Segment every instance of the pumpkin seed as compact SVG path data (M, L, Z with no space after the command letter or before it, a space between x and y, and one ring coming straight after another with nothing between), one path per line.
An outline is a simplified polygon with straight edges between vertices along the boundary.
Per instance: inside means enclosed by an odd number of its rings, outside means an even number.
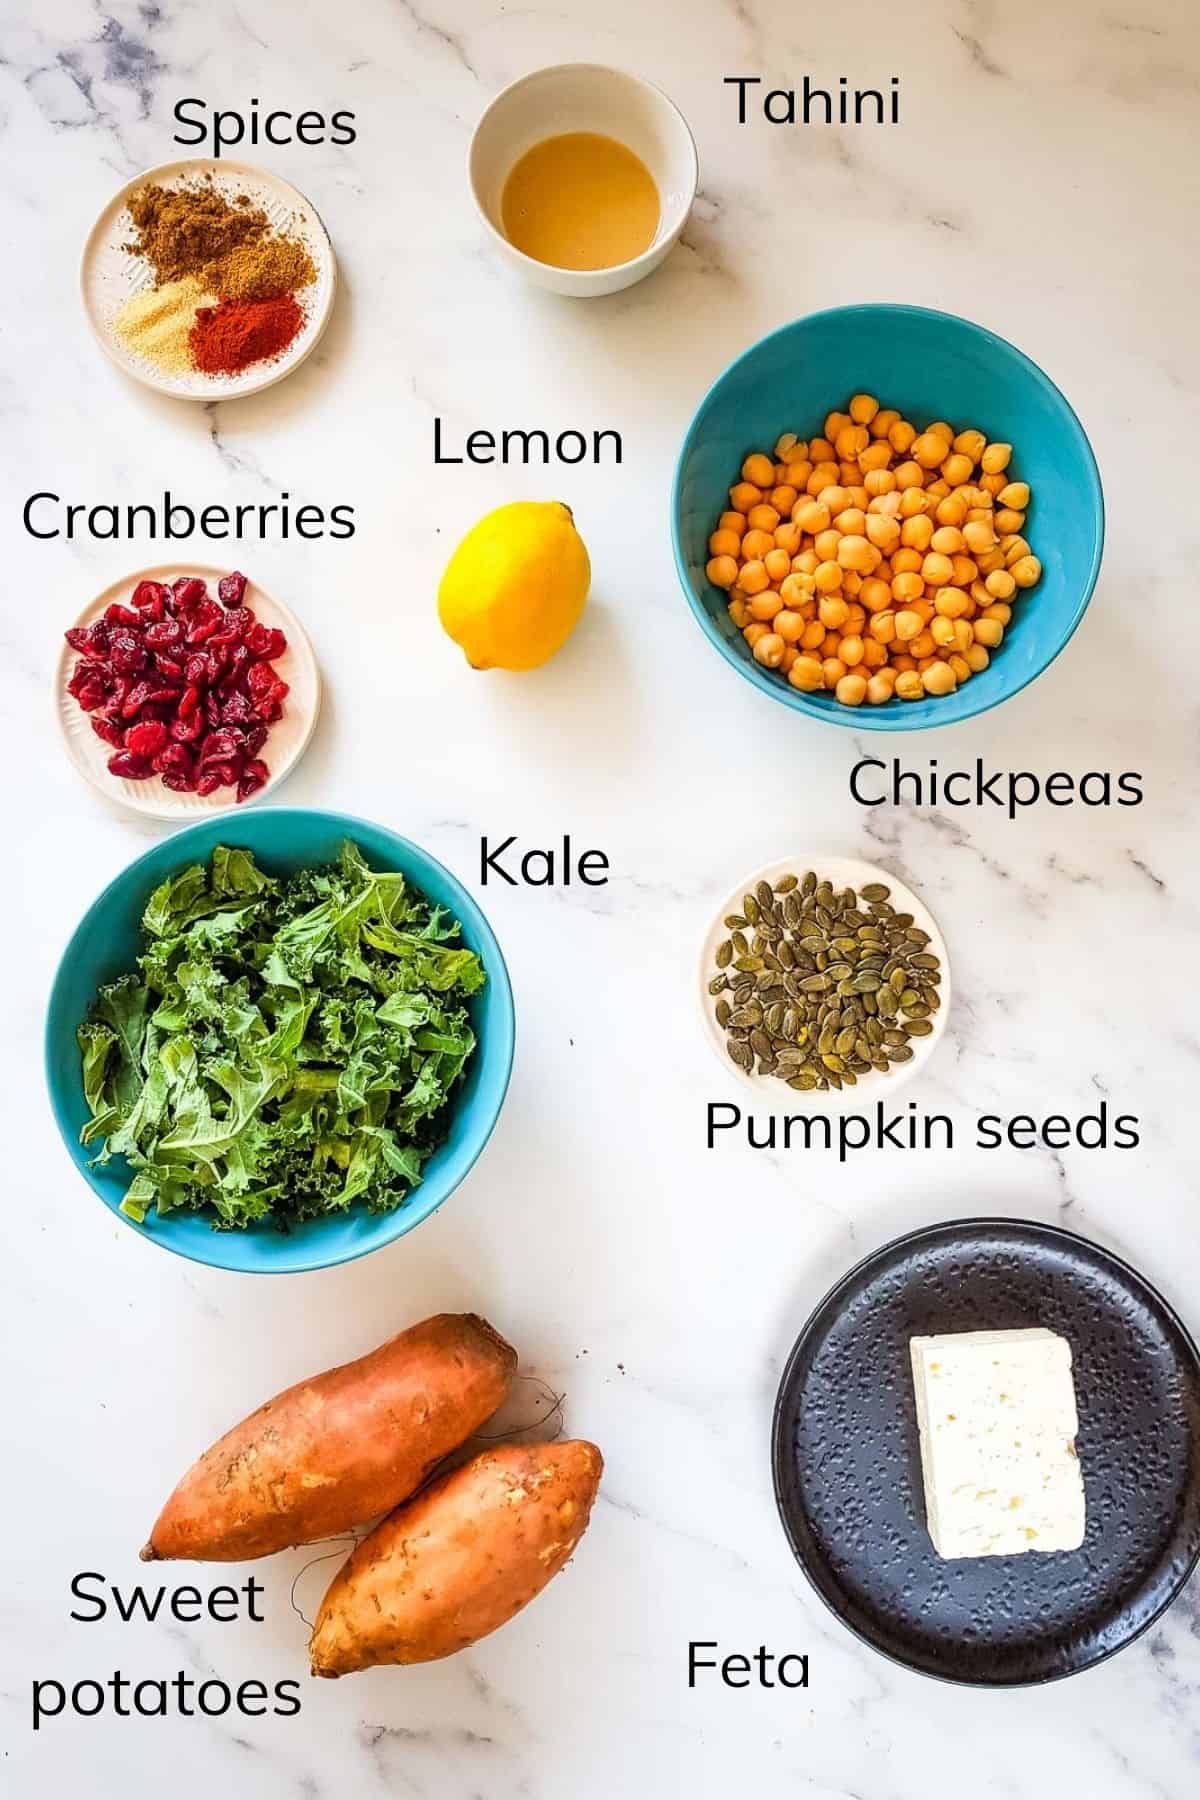
M719 994L728 987L728 978L723 973L715 977L709 982L708 989L710 995L715 995Z
M775 893L781 895L789 893L797 887L799 878L794 874L788 873L775 883Z
M727 1028L731 1020L732 1014L732 1009L727 999L722 997L718 1002L715 1010L715 1014L718 1024L723 1028Z
M717 945L714 959L718 970L727 968L732 959L734 948L731 940L727 939Z

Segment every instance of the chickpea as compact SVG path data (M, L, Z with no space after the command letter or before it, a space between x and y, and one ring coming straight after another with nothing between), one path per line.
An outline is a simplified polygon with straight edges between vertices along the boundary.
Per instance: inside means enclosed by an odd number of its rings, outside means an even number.
M923 678L914 666L910 669L906 669L897 676L894 692L898 698L908 701L914 701L924 697Z
M995 528L998 533L1005 534L1015 534L1021 532L1024 526L1026 517L1024 512L1001 507L995 514Z
M929 549L934 533L933 520L926 514L919 514L906 519L901 528L901 542L904 547L923 552Z
M770 549L762 560L772 583L781 583L791 572L791 559L786 551L777 547Z
M717 554L706 564L706 574L710 582L718 588L730 589L738 578L738 565L734 556L729 554Z
M986 439L983 433L975 429L965 429L953 439L953 449L971 459L972 466L978 462L986 445Z
M787 644L792 645L799 643L803 635L806 623L801 614L783 607L775 616L773 622L775 631Z
M863 660L864 650L864 644L861 636L854 634L843 636L838 653L839 657L848 668L853 669Z
M798 490L793 486L785 482L771 489L768 499L768 503L775 508L781 519L790 517L791 510L798 497Z
M907 646L909 654L919 660L930 657L935 649L935 641L930 630L926 627L921 630L917 636L909 641Z
M1000 538L1000 548L1004 551L1006 566L1011 567L1011 562L1032 553L1027 541L1019 534L1008 534Z
M728 510L721 514L718 524L718 529L734 532L740 540L748 526L744 513Z
M832 526L844 535L862 535L865 529L866 514L862 509L849 504L845 509L835 515Z
M827 507L815 499L798 501L792 512L792 519L803 531L814 535L828 528L831 522L831 515Z
M849 535L842 538L838 547L837 560L842 567L855 570L861 574L872 574L880 561L880 553L865 536Z
M980 487L994 500L1005 485L1007 485L1005 476L1002 472L994 474L985 474L980 477Z
M860 590L859 598L865 612L875 614L890 607L892 597L890 583L876 575L865 579Z
M728 608L729 616L736 627L741 631L750 621L747 603L739 597L730 601Z
M811 548L801 552L793 558L792 568L794 572L813 576L819 559Z
M951 579L954 584L963 587L968 587L978 574L978 566L973 559L961 554L957 554L951 558Z
M835 528L831 527L824 532L817 534L813 542L814 551L820 561L836 561L838 547L841 540L841 534Z
M955 640L955 649L960 655L964 655L973 642L973 626L965 617L953 621Z
M983 471L987 474L994 474L1002 472L1007 468L1012 455L1012 444L996 441L987 445L981 455L980 460Z
M864 474L864 488L870 498L874 499L893 491L896 487L895 476L889 467L880 467L870 468ZM890 456L890 451L885 452Z
M905 495L895 488L893 475L893 489L881 495L870 498L868 510L879 515L896 519L901 517Z
M904 547L897 550L892 557L893 576L908 573L919 573L923 557L922 552L908 547Z
M743 592L749 596L754 596L764 591L771 583L763 562L754 558L743 565L738 580Z
M818 617L827 630L840 630L846 623L849 613L849 605L839 594L826 594L820 601L818 607Z
M760 503L762 499L762 491L755 485L744 481L734 484L728 492L732 509L741 514L748 514L751 507Z
M954 623L950 617L939 615L932 620L929 630L934 644L943 649L955 645L956 641Z
M752 620L743 630L742 635L749 646L753 650L760 638L771 633L769 626L766 622Z
M774 534L754 527L746 533L741 543L741 554L746 561L763 560L768 551L775 547Z
M790 462L785 467L784 482L796 489L798 494L806 492L806 485L812 472L812 463L806 459Z
M882 670L871 675L866 685L866 698L869 704L876 705L886 704L892 697L894 683L886 678Z
M941 526L931 534L930 546L935 552L952 557L962 552L965 546L964 534L955 526Z
M830 460L814 462L812 471L806 484L806 492L815 496L829 486L838 483L840 475L840 468L837 462Z
M963 652L964 659L973 673L982 672L988 665L990 661L989 651L982 644L974 643Z
M749 455L742 464L741 473L743 481L768 490L774 483L774 461L761 452Z
M835 449L839 458L844 461L853 461L867 448L870 441L869 434L865 426L850 422L842 427L833 440Z
M759 638L753 647L753 653L756 661L769 668L777 668L782 661L786 648L783 638L775 633L770 633Z
M1041 579L1042 567L1040 560L1032 554L1026 554L1009 565L1009 572L1017 588L1026 589L1031 588Z
M956 651L948 656L946 660L960 685L969 680L973 672L964 655Z
M1010 600L1016 590L1016 582L1011 571L1001 568L996 568L987 575L984 585L987 594L994 599L1004 601Z
M939 466L946 457L946 440L939 432L927 431L917 437L911 447L912 458L923 470L931 470Z
M800 441L795 433L788 432L780 435L774 447L774 454L777 459L782 459L786 461L790 454L794 453Z
M818 593L831 594L841 587L842 571L837 561L828 559L820 562L814 572L815 583Z
M798 525L787 519L775 528L774 541L776 547L783 550L790 558L799 552L803 535Z
M863 656L861 666L869 670L873 671L886 666L888 653L886 646L872 637L867 637L863 642Z
M997 601L984 608L980 616L985 619L997 620L1006 627L1011 621L1012 615L1012 608L1007 603Z
M973 471L973 462L967 455L952 452L940 465L940 475L952 488L961 485L970 479Z
M750 509L747 515L748 523L751 528L772 533L780 522L780 515L774 507L764 502L757 504Z
M821 664L812 656L800 655L788 673L788 682L802 692L819 691L825 684Z
M1004 628L999 621L980 617L973 622L973 632L975 641L983 645L990 650L998 647L1003 638Z
M911 449L917 435L915 428L901 417L888 430L888 440L894 452L902 457Z
M864 528L866 537L882 554L886 554L898 547L902 538L902 528L898 521L883 514L871 513L864 516Z
M874 640L886 647L896 640L896 614L890 610L873 614L868 628Z
M923 559L921 573L927 586L938 586L950 583L953 575L953 566L950 557L931 550Z
M862 426L869 426L879 410L879 401L868 393L860 392L853 395L848 404L848 413L851 420Z
M881 440L887 438L892 428L900 422L901 415L894 409L880 409L869 423L869 428L872 438Z
M848 569L843 572L842 594L849 599L856 599L860 591L863 578L857 571Z
M902 642L908 644L920 634L924 627L924 622L918 613L908 607L895 613L895 636Z
M864 476L871 472L881 472L887 469L890 462L891 452L890 447L885 443L876 441L868 445L866 449L860 453L857 459L859 470Z
M836 684L835 693L837 700L842 704L850 706L861 705L866 696L868 681L863 675L852 672L841 678Z
M1020 511L1026 510L1030 504L1031 492L1029 485L1022 481L1014 481L1009 483L1002 489L997 497L1002 507Z
M914 485L903 490L900 495L900 517L906 518L931 512L932 503L922 487Z
M959 493L953 493L938 500L934 515L939 526L948 527L962 527L966 518L967 510L966 502Z
M985 552L994 549L996 545L996 534L993 523L979 520L967 520L962 529L963 543L968 551L975 553Z
M787 674L800 654L799 650L793 645L787 645L780 663L779 668L782 673Z
M821 668L825 687L831 691L835 689L838 681L849 671L838 657L828 655L822 659Z
M923 672L921 677L925 693L935 697L942 697L954 692L957 686L957 680L953 670L946 661L936 660Z
M801 640L802 647L806 652L819 648L823 643L825 635L825 628L819 619L809 620L805 627Z
M780 583L780 595L786 608L800 609L813 591L811 582L798 573L792 572Z
M771 622L783 607L783 602L778 592L771 588L749 599L748 609L752 619L765 622Z
M923 484L923 476L921 465L914 460L910 460L899 464L894 470L897 487L902 491L906 489L920 488Z
M1004 569L1005 565L1004 553L997 546L993 549L977 554L975 559L979 570L982 575L986 576L994 571Z
M915 573L903 572L893 577L891 584L891 592L894 600L909 604L924 596L925 584L921 576Z
M967 594L959 587L952 585L946 585L937 590L934 603L936 615L952 620L960 617L965 613L967 605Z

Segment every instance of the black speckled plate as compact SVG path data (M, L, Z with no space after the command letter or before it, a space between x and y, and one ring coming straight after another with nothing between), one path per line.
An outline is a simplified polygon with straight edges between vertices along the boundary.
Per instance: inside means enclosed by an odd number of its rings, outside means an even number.
M779 1390L773 1428L774 1481L781 1516L797 1560L823 1600L865 1642L901 1664L943 1679L987 1687L1039 1683L1075 1673L1108 1658L1145 1630L1180 1592L1200 1557L1200 1355L1181 1320L1145 1279L1101 1246L1064 1231L1032 1222L980 1218L934 1226L903 1237L874 1253L842 1279L810 1317L790 1356ZM1071 1342L1080 1424L1078 1442L1087 1502L1087 1534L1079 1551L944 1561L936 1555L926 1529L908 1340L914 1334L1035 1326L1051 1328Z

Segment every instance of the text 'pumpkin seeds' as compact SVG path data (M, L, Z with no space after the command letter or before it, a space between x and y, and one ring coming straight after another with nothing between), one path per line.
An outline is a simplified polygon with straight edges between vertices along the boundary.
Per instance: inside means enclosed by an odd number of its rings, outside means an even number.
M927 948L931 940L911 915L890 905L890 888L879 882L838 890L810 869L801 876L786 873L773 887L764 879L723 922L730 935L718 941L709 985L730 1058L743 1072L774 1076L800 1091L850 1088L872 1071L884 1074L913 1058L912 1040L930 1035L940 1003L941 960Z

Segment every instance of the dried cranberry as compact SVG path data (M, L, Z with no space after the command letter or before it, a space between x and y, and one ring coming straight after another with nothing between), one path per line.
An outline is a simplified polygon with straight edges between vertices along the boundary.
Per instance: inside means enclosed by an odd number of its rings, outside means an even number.
M174 618L166 618L151 624L145 630L143 640L147 647L156 651L166 649L180 643L183 637L183 627L179 620Z
M248 757L254 758L264 745L269 733L267 723L256 719L254 723L246 726L243 732L244 746Z
M258 660L272 660L282 655L287 647L287 641L284 633L280 629L257 622L245 636L245 642L252 655Z
M250 798L264 786L269 778L269 771L266 763L260 760L254 760L246 764L238 781L237 788L237 798L240 803Z
M152 611L160 620L163 616L170 591L166 585L155 581L145 580L139 582L131 597L131 604L140 610Z
M125 740L125 733L118 724L101 714L93 712L90 719L91 728L103 741L116 748L122 748Z
M84 709L90 711L103 702L106 696L106 685L99 667L81 658L76 664L68 683L68 690Z
M137 756L149 759L166 746L170 738L166 725L159 721L151 719L141 721L129 729L125 741L125 748Z
M224 683L229 691L240 684L243 674L253 666L252 655L244 643L238 643L229 651Z
M185 716L181 710L171 724L170 731L172 739L180 743L191 743L202 737L207 727L202 710L197 709Z
M188 612L207 598L207 587L205 582L199 578L181 577L172 584L171 593L176 608L181 612Z
M155 668L161 676L168 680L182 683L184 670L180 662L172 658L157 654L154 658Z
M134 780L144 780L150 778L153 772L148 762L126 750L120 750L108 759L107 767L110 773L120 778Z
M91 627L75 627L67 630L64 635L67 643L75 650L90 660L103 661L107 656L107 644L96 641Z
M190 776L193 768L193 756L187 745L179 742L169 742L153 756L152 765L156 772L163 774L170 772Z
M237 739L231 732L217 729L211 732L205 737L200 750L200 760L202 764L214 759L225 759L237 753L240 747Z
M161 774L161 779L164 787L175 792L186 792L191 791L193 785L190 773L167 771Z
M225 607L233 608L241 605L248 578L241 572L233 571L218 582L218 594L221 602Z
M197 709L200 699L200 689L193 684L187 687L179 702L178 711L178 719L187 720Z
M183 667L184 678L188 685L201 689L209 685L214 673L212 664L208 656L202 652L195 652L187 657Z
M220 715L221 701L217 693L210 689L204 695L202 705L207 724L212 730L218 728L220 724Z
M113 668L119 673L128 675L139 673L146 663L146 652L139 640L129 631L114 631L110 640L110 660Z
M206 772L198 777L195 783L195 792L202 797L206 797L217 791L222 784L218 774Z
M132 627L139 634L144 626L144 621L139 613L118 603L112 603L105 609L104 618L105 622L111 625L118 625L128 628Z
M245 694L236 691L222 701L220 721L222 726L235 725L243 725L255 717L251 702Z
M166 685L152 689L148 696L144 711L152 706L167 709L173 714L176 705L180 697L180 688L176 685Z
M131 686L120 707L121 716L127 720L136 717L150 698L153 691L152 685L144 680L139 680Z

